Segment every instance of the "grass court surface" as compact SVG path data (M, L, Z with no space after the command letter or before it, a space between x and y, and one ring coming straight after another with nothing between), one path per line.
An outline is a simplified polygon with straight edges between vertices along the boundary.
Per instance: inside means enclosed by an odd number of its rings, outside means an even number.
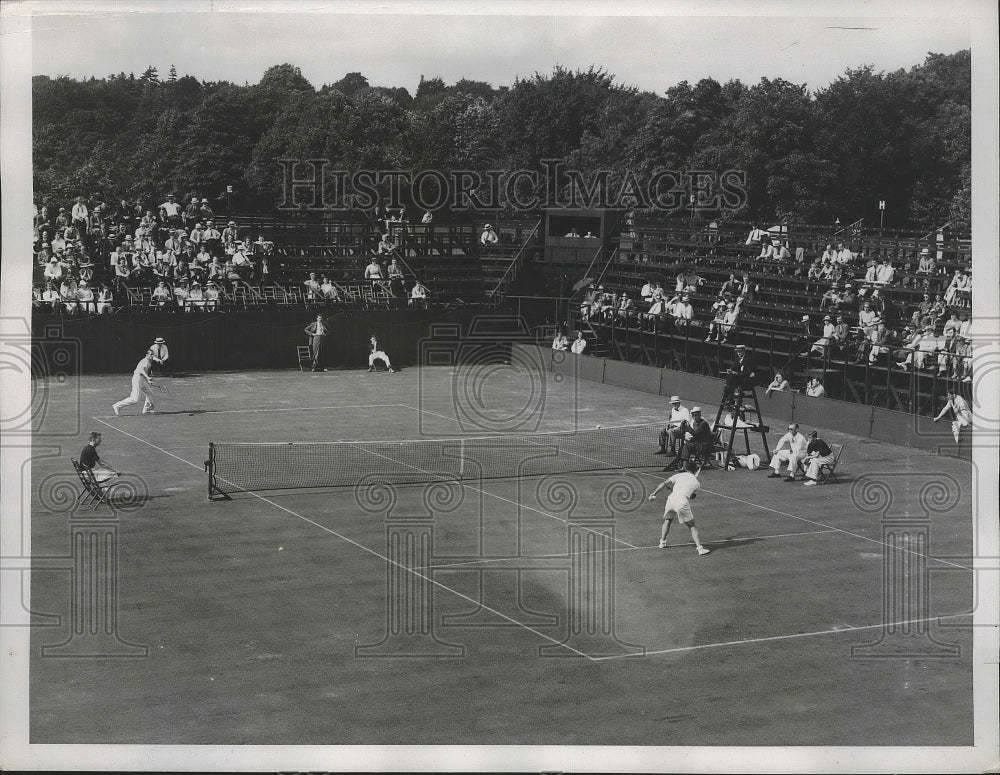
M207 442L448 438L485 435L478 421L530 420L539 432L661 421L669 408L664 398L607 385L494 367L414 367L392 375L365 371L218 373L162 379L169 392L155 395L158 414L143 416L132 406L115 418L110 404L128 393L129 375L86 376L44 386L46 426L80 430L51 444L36 437L32 478L32 554L65 558L70 548L69 514L45 490L65 477L91 429L103 431L102 458L141 479L149 491L118 514L117 635L146 649L146 657L81 659L41 656L41 649L68 640L72 575L55 560L35 564L31 607L42 624L31 633L31 743L181 744L497 744L810 746L972 745L973 735L971 630L973 503L971 466L960 460L822 431L827 442L846 442L839 484L809 488L766 478L768 470L704 471L693 511L709 556L697 556L686 528L674 522L667 549L657 549L664 493L652 504L645 499L663 477L655 437L648 438L651 468L439 484L238 493L229 501L206 501ZM955 505L928 518L926 552L888 547L880 514L867 512L851 500L859 476L883 476L894 498L893 512L919 515L919 477L942 476L954 484ZM893 622L892 644L937 642L959 648L953 656L862 658L851 649L885 637L883 568L905 563L929 582L913 621ZM716 396L682 397L714 418ZM608 583L581 589L583 571ZM419 608L433 633L420 636ZM772 421L772 447L785 426Z

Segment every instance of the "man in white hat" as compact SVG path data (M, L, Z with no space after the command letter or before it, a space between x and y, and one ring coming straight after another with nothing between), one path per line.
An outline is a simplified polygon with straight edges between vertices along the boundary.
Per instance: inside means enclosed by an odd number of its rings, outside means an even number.
M671 454L675 454L677 441L683 441L692 419L690 411L681 404L681 398L677 395L672 395L670 399L671 408L670 415L666 424L659 434L659 450L654 454L666 454L667 441L670 440Z
M496 245L499 241L498 235L491 224L487 223L485 226L480 238L481 245L488 246Z
M748 388L755 376L753 365L749 358L746 346L741 344L736 346L736 360L732 367L727 370L727 379L722 401L723 405L729 403L731 396ZM735 403L740 403L738 396Z
M787 474L785 481L790 482L794 481L797 470L801 462L805 458L808 443L804 436L799 432L799 427L797 423L791 423L788 427L788 432L782 436L774 450L770 463L772 471L767 478L781 478L780 470L782 462L787 463Z
M170 372L166 364L170 357L168 348L163 337L156 337L149 350L153 367L159 372L170 376Z

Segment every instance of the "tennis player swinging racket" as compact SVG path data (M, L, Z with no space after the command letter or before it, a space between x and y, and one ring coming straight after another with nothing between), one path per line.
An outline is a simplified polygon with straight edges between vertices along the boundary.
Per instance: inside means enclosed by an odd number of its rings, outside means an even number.
M660 535L659 548L666 548L666 538L675 515L682 524L687 524L699 555L706 555L711 551L702 545L690 505L690 500L695 498L700 485L698 477L701 469L693 460L688 460L685 471L676 474L661 482L648 498L652 502L663 488L671 490L664 506L663 522Z

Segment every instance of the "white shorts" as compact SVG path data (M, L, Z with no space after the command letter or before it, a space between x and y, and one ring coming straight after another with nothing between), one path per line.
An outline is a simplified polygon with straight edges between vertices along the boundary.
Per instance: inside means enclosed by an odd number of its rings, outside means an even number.
M694 520L694 517L690 507L690 503L688 498L669 496L665 504L664 511L664 520L671 519L672 515L676 515L679 521L685 524Z

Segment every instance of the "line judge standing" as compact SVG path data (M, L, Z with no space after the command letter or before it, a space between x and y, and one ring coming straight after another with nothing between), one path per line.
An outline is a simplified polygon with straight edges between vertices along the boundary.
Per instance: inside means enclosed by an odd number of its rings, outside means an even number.
M328 334L328 327L322 315L318 314L315 321L303 329L310 338L310 345L313 358L312 367L312 372L322 371L326 371L323 359L323 351L325 339Z

